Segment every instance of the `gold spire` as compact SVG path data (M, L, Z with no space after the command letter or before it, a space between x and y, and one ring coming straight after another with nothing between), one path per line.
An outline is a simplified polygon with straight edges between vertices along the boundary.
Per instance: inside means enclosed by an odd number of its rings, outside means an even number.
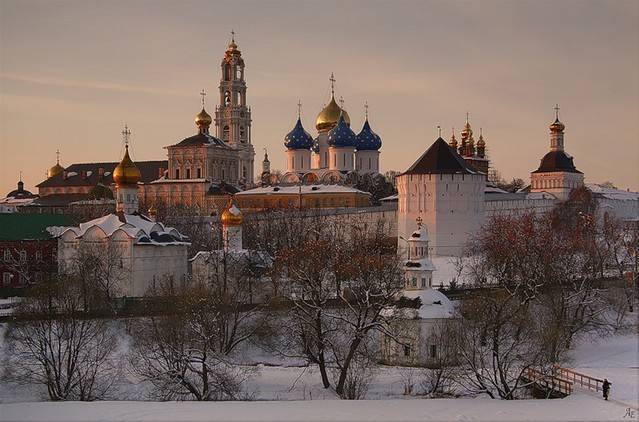
M126 125L125 129L122 133L124 137L125 147L125 153L123 158L113 172L113 179L116 185L136 185L139 181L141 177L141 173L135 164L134 164L129 155L129 136L131 133Z
M452 134L451 138L449 142L450 147L456 150L458 145L458 142L456 138L455 139L454 128L453 126L452 130Z
M471 128L471 126L469 122L469 114L467 111L466 116L466 122L462 131L461 130L462 141L467 141L465 140L472 141L473 144L474 143L473 136L473 132Z
M57 157L56 162L56 164L47 171L47 178L50 178L64 171L65 169L59 163L60 152L59 149L56 152Z
M221 221L223 226L241 226L243 222L243 216L241 212L238 208L234 206L233 196L231 196L228 204L225 210L221 216Z
M225 59L223 59L227 62L231 61L234 58L239 58L241 61L241 52L237 48L234 37L235 33L233 29L231 32L231 40L229 44L228 48L225 53Z
M330 79L331 83L331 99L328 105L321 110L317 117L315 125L319 133L326 132L333 128L338 122L340 116L343 116L346 124L350 126L350 118L347 112L340 107L335 100L334 89L334 85L335 79L332 73Z
M480 129L480 135L477 143L477 147L483 148L484 146L485 148L485 142L483 138L483 132L481 126Z
M565 128L565 125L561 122L560 121L558 115L559 111L559 107L557 103L555 109L555 115L556 119L555 120L550 126L551 133L552 132L563 132Z

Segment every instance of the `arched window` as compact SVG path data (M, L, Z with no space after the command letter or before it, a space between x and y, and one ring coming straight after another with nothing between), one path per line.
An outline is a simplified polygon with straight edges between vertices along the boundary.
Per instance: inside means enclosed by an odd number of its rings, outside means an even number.
M223 140L227 142L229 141L230 131L230 127L227 125L223 127L223 132L222 136Z
M226 81L227 81L231 80L232 70L231 71L231 66L232 65L228 64L225 66L224 79Z
M240 141L244 142L245 140L245 130L244 126L240 126L239 130L240 140Z
M226 106L230 105L231 100L231 96L229 91L227 91L226 90L224 99L224 103Z

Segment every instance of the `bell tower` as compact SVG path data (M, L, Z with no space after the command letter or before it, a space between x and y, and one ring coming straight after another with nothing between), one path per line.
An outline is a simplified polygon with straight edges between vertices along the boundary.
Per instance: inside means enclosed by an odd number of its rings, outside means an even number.
M224 141L231 147L239 151L237 175L239 180L248 185L252 185L254 181L254 159L255 153L251 138L251 111L246 101L245 63L237 47L234 38L235 33L232 31L229 45L221 64L222 77L219 85L220 101L215 111L216 136Z

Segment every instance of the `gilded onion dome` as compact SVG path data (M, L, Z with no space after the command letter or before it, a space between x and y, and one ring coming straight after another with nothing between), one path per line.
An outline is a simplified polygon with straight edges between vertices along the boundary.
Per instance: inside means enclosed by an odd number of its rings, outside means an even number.
M357 135L351 130L349 126L346 122L343 115L339 117L338 124L329 131L327 139L327 145L335 147L354 147L357 139Z
M47 171L47 177L50 178L64 171L66 169L60 165L59 162L59 157L60 153L58 149L56 152L57 155L56 164Z
M338 106L335 100L334 95L331 95L331 99L328 105L319 113L315 124L317 131L321 133L326 132L330 130L337 125L339 120L340 116L343 116L346 124L350 126L350 118L347 112Z
M449 141L449 143L450 147L456 150L458 146L458 142L454 134L454 130L453 128L453 132L451 137Z
M243 222L243 215L239 209L234 205L232 195L227 207L223 213L222 212L221 221L223 226L241 226Z
M472 132L471 126L468 119L468 113L467 115L466 122L463 129L462 128L461 134L462 140L472 140L473 134L473 130Z
M201 112L195 117L195 124L199 127L207 127L211 125L212 123L212 117L205 111L204 107L203 107Z
M49 169L47 173L47 177L50 178L64 171L65 169L58 163Z
M114 182L118 185L134 185L138 183L141 177L140 171L130 158L127 143L124 156L122 160L114 170L113 173L113 178Z
M557 116L555 121L549 127L551 132L563 132L565 128L565 125L561 122L560 121Z
M368 118L366 119L363 127L360 133L356 137L356 141L355 146L356 150L380 150L382 143L380 136L373 132L369 124Z
M288 150L309 149L312 147L314 142L312 137L309 133L305 131L301 122L301 118L299 116L297 122L294 127L285 137L284 144Z
M483 135L481 128L480 129L480 135L477 143L477 147L482 148L484 148L486 144L484 140Z

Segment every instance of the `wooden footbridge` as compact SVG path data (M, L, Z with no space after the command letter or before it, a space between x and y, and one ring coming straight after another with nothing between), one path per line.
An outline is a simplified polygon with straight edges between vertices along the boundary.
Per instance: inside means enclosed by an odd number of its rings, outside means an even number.
M521 376L544 390L550 390L551 394L562 397L570 395L575 387L585 389L596 392L602 391L603 380L596 378L568 369L559 366L555 366L550 374L541 371L533 368L526 368Z

